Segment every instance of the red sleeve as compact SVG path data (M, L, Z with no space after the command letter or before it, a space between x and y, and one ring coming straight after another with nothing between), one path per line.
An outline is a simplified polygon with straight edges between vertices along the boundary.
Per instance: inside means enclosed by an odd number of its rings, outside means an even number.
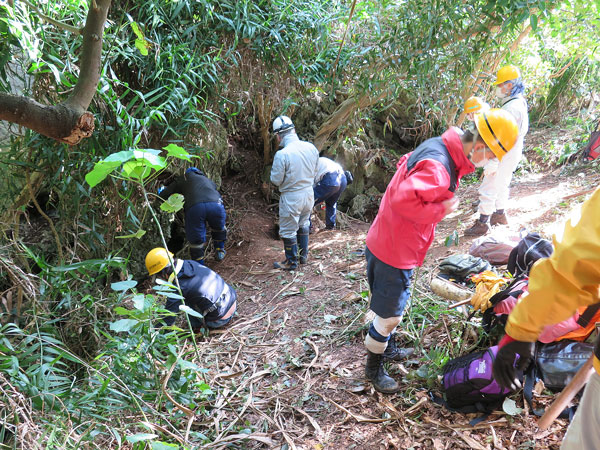
M394 187L390 193L390 202L393 209L399 215L411 221L424 224L437 223L444 218L445 208L441 203L454 195L449 190L450 178L446 168L439 162L427 159L418 162L408 176Z

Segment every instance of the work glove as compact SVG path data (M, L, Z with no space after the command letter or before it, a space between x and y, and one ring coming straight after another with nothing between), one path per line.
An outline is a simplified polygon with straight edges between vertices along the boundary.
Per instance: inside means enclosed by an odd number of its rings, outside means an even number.
M515 390L521 387L521 381L519 380L518 373L524 371L533 359L535 348L535 343L519 341L513 339L506 334L499 344L499 349L493 367L493 376L496 382L501 386ZM518 359L515 365L515 360L518 356Z
M160 186L157 191L157 192L159 196L164 189L165 189L165 186Z
M482 313L493 305L490 303L489 298L482 294L478 293L474 295L473 295L470 300L471 305L473 306L475 310L480 310Z

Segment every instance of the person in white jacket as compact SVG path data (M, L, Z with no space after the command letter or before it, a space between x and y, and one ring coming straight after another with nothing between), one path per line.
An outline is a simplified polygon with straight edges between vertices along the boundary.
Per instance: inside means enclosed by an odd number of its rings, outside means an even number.
M316 206L325 201L326 209L325 220L326 224L325 230L331 230L335 229L337 210L337 204L338 200L348 185L352 183L353 177L349 171L345 171L340 164L326 157L319 157L318 173L314 181L314 205Z
M284 243L285 261L273 263L275 268L286 270L296 270L298 262L298 252L300 257L300 263L307 263L310 219L310 214L314 203L313 185L318 169L319 153L315 146L308 142L300 140L296 134L294 124L288 116L279 116L273 122L273 132L276 137L280 149L275 155L269 180L280 189L279 212L279 233Z
M487 164L484 169L484 177L479 189L479 202L478 211L480 215L473 226L465 231L465 236L481 236L487 234L490 230L490 225L508 224L508 220L505 211L508 204L509 194L509 186L514 172L521 159L524 145L524 138L528 131L529 125L527 101L523 95L524 87L520 71L516 66L509 65L503 67L498 71L495 83L496 87L496 94L502 103L501 108L510 112L516 120L519 130L519 135L516 143L512 149L505 154L501 161L494 159Z

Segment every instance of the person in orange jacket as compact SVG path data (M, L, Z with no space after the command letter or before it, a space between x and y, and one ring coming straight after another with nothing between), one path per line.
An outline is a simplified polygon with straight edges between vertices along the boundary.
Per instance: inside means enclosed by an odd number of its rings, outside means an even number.
M384 359L398 360L409 353L396 347L393 331L400 322L410 291L410 280L414 267L421 266L434 237L436 225L448 214L457 209L458 201L454 192L463 176L495 157L501 158L516 143L518 132L517 124L511 114L498 108L475 115L476 130L459 133L455 127L448 129L442 136L426 140L412 152L403 156L398 163L396 172L386 189L376 217L367 234L366 243L367 276L371 294L370 309L376 314L365 339L367 354L365 374L378 392L393 393L400 389L398 383L388 375L384 367Z
M509 315L505 329L506 334L499 343L499 350L493 368L493 376L501 386L514 388L521 387L516 373L526 368L533 358L535 347L535 342L545 326L560 322L572 316L578 308L600 302L600 187L582 206L580 214L575 215L565 226L562 236L554 236L554 252L551 257L538 261L531 269L529 283L529 294L520 301ZM593 363L595 370L585 389L578 409L563 440L561 450L600 450L600 340L596 340ZM520 359L514 365L517 354Z

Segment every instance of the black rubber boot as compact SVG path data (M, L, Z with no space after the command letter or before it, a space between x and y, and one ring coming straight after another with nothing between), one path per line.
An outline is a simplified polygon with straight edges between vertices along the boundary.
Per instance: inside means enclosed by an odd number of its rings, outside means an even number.
M297 267L298 248L296 240L297 239L283 238L285 254L286 258L282 263L276 262L273 264L275 268L285 270L295 270Z
M213 245L215 252L215 259L218 261L222 261L225 257L226 253L225 248L225 242L227 238L227 230L226 228L222 230L212 230L211 233L213 241Z
M306 264L308 256L309 232L309 227L299 228L297 235L298 251L299 263L301 264Z
M400 385L392 378L388 374L384 367L384 358L383 354L376 354L368 350L367 351L367 360L365 370L365 377L370 380L375 390L382 393L397 393L400 389Z
M395 340L395 334L391 334L388 344L384 353L383 354L384 358L395 361L399 361L406 358L410 356L414 353L414 349L410 348L402 348L397 346Z
M204 258L205 252L205 243L201 243L203 244L190 244L190 253L191 259L196 261L203 265L205 264Z

